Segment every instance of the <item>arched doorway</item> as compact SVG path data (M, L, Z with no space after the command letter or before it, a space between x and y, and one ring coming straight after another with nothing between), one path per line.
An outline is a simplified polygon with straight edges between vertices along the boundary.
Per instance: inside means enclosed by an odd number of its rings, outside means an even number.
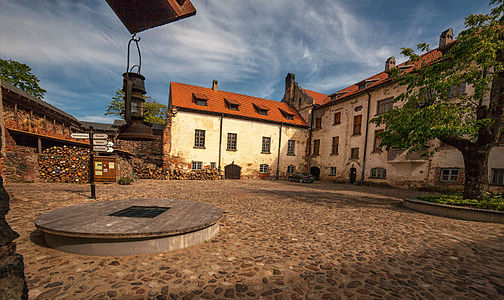
M354 184L356 182L356 178L357 172L356 168L352 167L350 170L350 184Z
M232 163L232 164L225 166L224 170L225 172L225 179L240 179L241 173L241 167Z
M319 168L314 166L310 168L310 173L317 181L320 180L320 170Z

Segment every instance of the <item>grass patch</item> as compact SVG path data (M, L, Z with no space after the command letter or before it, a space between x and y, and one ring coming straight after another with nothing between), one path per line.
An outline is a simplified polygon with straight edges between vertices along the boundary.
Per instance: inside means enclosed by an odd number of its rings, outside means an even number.
M485 209L504 211L504 193L486 193L481 200L469 199L463 199L461 195L457 194L453 195L429 195L419 196L418 199L420 200L437 203L444 204Z

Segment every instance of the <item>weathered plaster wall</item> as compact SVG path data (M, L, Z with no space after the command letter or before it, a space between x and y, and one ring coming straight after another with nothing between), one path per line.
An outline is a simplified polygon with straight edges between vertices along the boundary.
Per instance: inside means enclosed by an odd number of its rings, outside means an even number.
M233 163L241 167L241 177L275 177L277 168L280 127L280 124L276 124L224 117L222 121L221 168L223 173L225 165ZM171 137L171 148L169 154L169 167L190 170L192 161L202 161L204 166L210 166L210 162L215 162L218 168L219 162L219 150L220 116L216 116L182 111L178 111L171 121L171 127L168 133ZM304 150L306 146L307 132L305 128L282 126L282 136L280 148L280 162L279 175L285 177L288 165L293 165L298 170L305 170L305 155ZM195 129L205 130L205 148L194 148ZM237 151L227 151L227 141L228 133L237 133ZM271 138L270 154L262 153L262 136ZM287 156L287 145L289 139L296 140L295 156ZM259 164L266 164L270 166L268 174L259 174Z

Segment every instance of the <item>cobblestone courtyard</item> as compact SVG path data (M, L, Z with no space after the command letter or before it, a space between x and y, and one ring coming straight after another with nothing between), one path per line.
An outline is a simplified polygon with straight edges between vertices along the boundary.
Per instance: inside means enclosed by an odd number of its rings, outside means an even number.
M448 219L415 212L399 206L400 197L417 195L411 191L323 183L305 184L271 181L159 181L143 180L128 186L97 184L98 200L89 199L89 185L58 184L8 184L6 189L14 195L7 220L21 236L17 241L19 254L24 255L30 299L216 299L226 298L277 299L399 299L504 299L504 225ZM128 198L126 197L151 198L176 197L213 204L224 211L220 232L210 241L181 250L162 254L124 257L95 257L70 254L47 248L40 233L35 230L34 219L37 215L56 208L88 202Z

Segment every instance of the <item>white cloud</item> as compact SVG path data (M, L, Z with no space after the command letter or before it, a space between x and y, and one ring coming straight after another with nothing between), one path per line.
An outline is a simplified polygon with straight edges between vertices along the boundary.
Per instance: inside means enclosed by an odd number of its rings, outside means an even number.
M94 122L103 123L112 124L115 119L118 119L118 117L111 117L96 115L90 115L92 116L87 116L77 117L77 119L81 121Z

